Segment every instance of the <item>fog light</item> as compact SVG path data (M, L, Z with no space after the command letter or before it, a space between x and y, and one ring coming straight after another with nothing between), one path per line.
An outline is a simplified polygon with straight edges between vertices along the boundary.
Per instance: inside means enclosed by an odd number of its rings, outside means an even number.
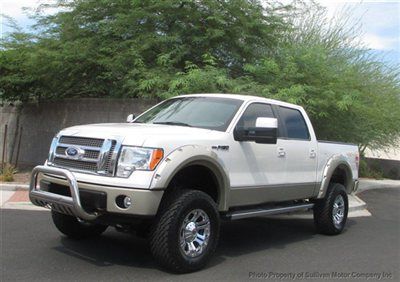
M120 196L116 197L116 204L119 208L126 209L130 207L132 203L131 198L129 196L123 195L118 195Z
M123 203L125 208L129 208L131 205L131 198L127 196L124 198L124 199Z

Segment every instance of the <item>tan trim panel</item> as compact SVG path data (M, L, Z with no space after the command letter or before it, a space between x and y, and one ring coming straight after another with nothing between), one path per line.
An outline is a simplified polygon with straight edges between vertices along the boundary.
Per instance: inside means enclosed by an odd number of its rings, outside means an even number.
M317 183L295 183L291 184L272 185L262 186L234 187L231 188L230 193L230 207L250 205L272 202L279 202L292 200L305 199L310 198L314 196L314 191Z
M151 216L156 215L157 211L163 195L164 191L157 191L138 189L131 189L121 188L84 183L78 182L79 188L96 191L105 192L107 195L107 206L106 210L109 212L116 213L132 215L136 215ZM132 200L132 204L129 208L125 209L120 208L116 205L115 200L118 195L124 195L129 196ZM68 184L65 180L44 175L39 179L49 182L67 186Z

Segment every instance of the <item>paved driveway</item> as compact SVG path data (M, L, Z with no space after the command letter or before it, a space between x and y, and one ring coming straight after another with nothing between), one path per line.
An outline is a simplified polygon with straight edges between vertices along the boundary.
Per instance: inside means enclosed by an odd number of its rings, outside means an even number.
M399 281L400 247L400 189L380 189L361 192L360 196L367 204L372 216L368 217L350 218L345 232L339 236L324 236L315 233L311 219L281 218L261 218L244 220L223 224L220 244L214 258L206 269L193 274L177 275L167 273L157 267L153 261L146 241L130 235L119 233L110 228L100 239L85 241L72 241L60 235L51 222L49 212L24 210L1 210L1 281L49 281L72 280L89 281L154 280L211 281L220 280L241 281L251 279L275 281L281 277L287 280L292 277L303 278L307 276L313 281L329 281L341 275L349 275L364 279L368 275L383 275L393 281Z

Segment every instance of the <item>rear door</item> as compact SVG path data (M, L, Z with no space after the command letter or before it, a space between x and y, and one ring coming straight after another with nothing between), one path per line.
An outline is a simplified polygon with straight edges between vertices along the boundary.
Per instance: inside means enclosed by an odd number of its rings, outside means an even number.
M286 189L288 193L293 193L293 196L297 198L304 198L312 196L314 190L316 179L317 153L317 142L313 138L311 134L306 121L301 111L297 109L281 106L275 106L279 116L279 139L278 154L282 158L286 158L286 170L285 177L287 186Z

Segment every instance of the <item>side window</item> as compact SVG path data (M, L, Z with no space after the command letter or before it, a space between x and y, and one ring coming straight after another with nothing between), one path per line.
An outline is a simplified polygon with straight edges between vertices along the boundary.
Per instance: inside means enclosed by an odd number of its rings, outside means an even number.
M295 139L309 140L310 138L309 132L305 121L300 111L293 109L280 106L280 118L282 119L282 123L286 126L287 136L285 137Z
M249 105L245 111L237 124L237 126L242 127L255 127L256 119L259 117L267 117L274 118L274 116L271 105L260 103L254 103Z

